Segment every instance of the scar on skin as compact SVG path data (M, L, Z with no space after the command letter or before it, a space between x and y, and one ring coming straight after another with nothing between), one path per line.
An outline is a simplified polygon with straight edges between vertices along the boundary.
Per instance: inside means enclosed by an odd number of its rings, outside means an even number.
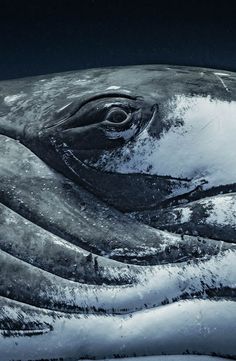
M229 88L228 88L224 82L221 77L223 76L227 76L227 74L223 73L214 73L215 75L219 80L220 81L227 92L230 92Z

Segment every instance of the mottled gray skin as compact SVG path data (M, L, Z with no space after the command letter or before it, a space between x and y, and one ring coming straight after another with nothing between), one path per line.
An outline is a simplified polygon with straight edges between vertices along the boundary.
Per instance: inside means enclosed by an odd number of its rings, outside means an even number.
M227 72L222 81L222 72L208 69L150 65L80 71L0 82L0 333L0 355L2 361L50 359L77 360L81 358L104 358L108 357L189 354L228 356L236 359L236 311L235 296L236 274L235 228L236 176L235 171L225 172L222 182L209 171L209 179L204 179L200 169L194 168L192 178L173 171L166 174L152 171L148 168L125 172L119 170L119 158L126 146L133 158L135 146L139 143L144 159L148 140L159 145L172 131L184 129L185 119L181 112L175 117L171 116L176 99L207 99L214 105L214 101L233 110L236 99L236 74ZM107 171L104 159L110 152L114 170ZM224 218L220 217L219 204L224 208ZM171 144L173 155L177 150L177 144ZM207 127L210 119L203 119ZM233 155L236 145L231 144Z

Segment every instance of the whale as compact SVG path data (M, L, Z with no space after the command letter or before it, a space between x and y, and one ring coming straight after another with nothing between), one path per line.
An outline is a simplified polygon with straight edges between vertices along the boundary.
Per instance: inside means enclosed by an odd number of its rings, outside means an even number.
M236 155L235 141L236 127L236 73L223 70L171 65L141 65L92 69L0 81L0 343L0 357L2 361L64 360L134 358L162 360L236 358Z

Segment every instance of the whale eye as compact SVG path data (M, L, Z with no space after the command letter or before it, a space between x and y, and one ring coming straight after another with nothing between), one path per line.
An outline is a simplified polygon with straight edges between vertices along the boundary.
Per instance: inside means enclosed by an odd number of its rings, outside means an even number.
M106 115L105 122L105 123L120 124L125 122L129 116L129 115L125 110L118 107L113 107L115 108L111 108Z

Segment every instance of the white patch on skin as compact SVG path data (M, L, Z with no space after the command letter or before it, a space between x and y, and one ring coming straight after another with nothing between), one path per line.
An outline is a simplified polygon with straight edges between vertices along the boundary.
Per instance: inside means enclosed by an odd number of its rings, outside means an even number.
M230 225L236 229L236 222L235 224L236 216L236 209L235 194L231 194L233 195L225 195L214 197L214 199L209 203L209 205L214 208L210 211L210 215L207 219L207 223L214 224L226 225ZM203 200L198 203L205 205L207 205L208 204L207 200Z
M106 134L109 139L113 139L122 138L125 140L130 139L130 138L133 134L133 130L132 129L128 129L128 130L121 132L113 132L115 131L108 132L107 130Z
M209 182L208 187L233 183L236 182L236 150L235 146L236 122L236 101L230 102L214 99L209 96L205 97L200 96L192 97L177 95L170 100L165 106L166 114L163 123L177 120L181 120L183 124L177 127L173 126L168 130L163 130L160 139L151 138L147 131L143 131L133 144L128 141L120 150L109 151L105 151L100 159L95 165L108 171L114 171L122 173L140 173L153 174L191 179L196 182L206 179ZM130 149L130 156L127 158L127 149Z
M5 97L4 99L4 103L9 106L13 105L16 101L26 96L26 94L24 93L18 93L20 94L10 95Z

